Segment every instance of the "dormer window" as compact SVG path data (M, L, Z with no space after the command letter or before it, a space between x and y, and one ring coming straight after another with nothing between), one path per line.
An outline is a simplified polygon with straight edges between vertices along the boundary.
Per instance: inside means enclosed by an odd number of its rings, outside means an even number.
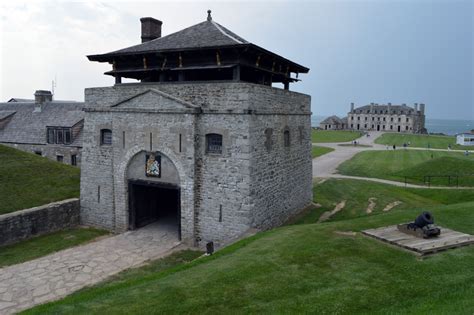
M211 133L213 134L207 134L206 137L206 153L211 154L222 154L222 136L223 135Z
M112 145L112 131L109 129L101 129L100 134L100 141L101 145Z
M71 128L61 127L47 127L47 143L52 144L69 144L71 143L73 139L72 140Z

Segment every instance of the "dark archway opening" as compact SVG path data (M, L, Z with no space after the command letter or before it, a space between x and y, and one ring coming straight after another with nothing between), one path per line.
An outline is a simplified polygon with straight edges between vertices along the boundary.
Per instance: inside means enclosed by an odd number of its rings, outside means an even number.
M136 229L157 221L164 224L176 226L179 234L179 238L181 238L180 213L181 213L180 198L180 189L178 185L165 183L140 180L129 180L129 229Z

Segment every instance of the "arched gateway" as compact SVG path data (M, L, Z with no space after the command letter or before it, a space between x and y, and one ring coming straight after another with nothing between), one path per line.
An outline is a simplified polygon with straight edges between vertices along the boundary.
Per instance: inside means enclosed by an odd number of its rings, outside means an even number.
M161 225L166 225L175 227L180 235L181 225L181 190L178 170L169 157L159 151L151 152L141 151L134 156L130 161L127 168L126 177L128 192L128 229L134 229L139 228L149 224L157 222Z

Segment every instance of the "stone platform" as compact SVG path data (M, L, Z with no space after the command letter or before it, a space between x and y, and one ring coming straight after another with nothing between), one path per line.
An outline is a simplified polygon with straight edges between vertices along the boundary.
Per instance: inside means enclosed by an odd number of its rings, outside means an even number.
M441 235L437 237L426 239L416 237L412 235L401 232L397 229L397 225L385 227L370 229L362 231L363 234L408 250L416 253L422 256L431 254L448 249L455 248L471 244L474 244L474 236L438 226L441 230Z

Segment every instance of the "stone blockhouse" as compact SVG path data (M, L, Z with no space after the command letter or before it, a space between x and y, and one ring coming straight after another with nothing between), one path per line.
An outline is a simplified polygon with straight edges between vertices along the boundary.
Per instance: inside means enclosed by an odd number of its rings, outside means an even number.
M306 73L308 69L250 43L213 21L209 16L207 21L161 38L161 22L150 18L142 18L142 44L110 54L89 56L90 60L113 63L113 70L107 74L116 77L116 84L111 87L86 89L82 171L81 176L81 221L85 224L97 226L119 232L140 227L156 220L174 223L185 243L201 246L211 241L220 246L252 229L267 229L278 225L311 203L312 196L310 96L289 91L289 83L295 81L291 76L292 72ZM138 83L121 83L121 76L138 79ZM272 83L283 83L284 89L272 87Z
M410 107L405 104L399 105L393 105L389 103L386 105L381 105L372 103L358 108L354 108L354 103L351 103L351 109L347 117L348 129L352 130L377 131L385 131L407 133L426 133L425 122L425 104L419 104L415 103L414 108Z
M83 107L85 103L72 101L55 101L50 91L37 90L35 94L35 99L23 99L13 98L4 103L0 103L0 144L7 145L28 152L33 153L64 163L80 166L81 162L82 132L84 117Z
M323 120L320 124L320 128L324 130L342 130L347 129L347 117L340 118L337 116L333 115Z

